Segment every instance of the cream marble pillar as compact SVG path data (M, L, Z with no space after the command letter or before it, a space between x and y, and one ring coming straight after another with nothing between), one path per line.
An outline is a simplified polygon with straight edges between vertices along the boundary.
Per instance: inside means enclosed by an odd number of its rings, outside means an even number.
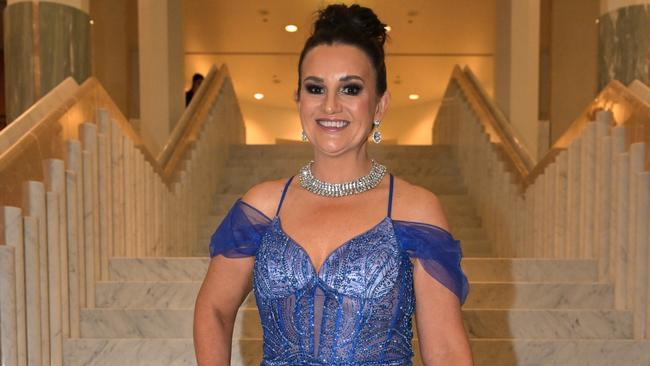
M84 238L85 249L86 291L86 306L92 309L95 305L95 281L100 278L100 265L98 232L99 230L98 210L99 206L97 174L97 128L95 124L89 123L84 123L79 126L79 134L82 144L83 198Z
M610 280L610 263L611 259L610 244L612 201L612 180L616 178L612 174L611 158L612 144L612 136L604 136L599 138L597 149L596 205L595 210L596 225L595 230L595 243L598 247L599 267L599 277L602 281Z
M17 365L21 366L26 365L27 360L26 337L26 318L25 310L26 306L25 299L25 265L23 231L23 220L20 208L5 206L0 206L0 243L14 248L15 265L16 295L16 320L17 330L16 334L17 340Z
M50 364L54 366L62 366L62 310L60 253L59 232L59 208L58 195L54 192L46 192L46 216L48 255L49 299L50 335Z
M596 135L596 126L594 122L589 122L583 130L581 138L582 142L581 147L580 168L580 206L579 229L580 233L579 254L581 258L594 258L594 234L595 182L595 157Z
M69 338L79 338L80 324L81 292L83 285L80 269L80 264L83 262L79 252L78 229L77 230L78 221L77 200L78 202L77 189L77 177L74 171L68 170L65 172L66 180L67 234L68 264L67 271L69 271L68 276L69 298Z
M650 201L649 197L650 185L650 173L646 171L640 173L636 173L634 177L636 181L637 200L632 204L636 204L636 233L635 237L636 255L634 259L636 267L636 272L633 277L635 298L634 307L634 338L639 339L647 338L648 333L647 326L648 278L648 245L649 241L648 234L648 221L650 221Z
M136 213L135 208L135 196L134 192L135 180L135 172L134 165L135 161L133 144L131 140L125 137L123 138L124 156L124 161L125 165L124 170L124 178L125 182L124 189L125 213L125 255L129 257L135 257L135 240L136 234L135 217Z
M65 150L65 160L67 168L74 174L75 181L74 182L76 189L75 194L75 198L72 202L77 206L74 209L76 218L76 222L72 223L76 229L75 233L68 232L71 237L76 241L76 256L69 256L69 258L76 258L77 264L77 272L79 288L79 307L85 307L86 303L85 258L84 230L83 205L84 186L82 181L83 175L82 166L83 168L81 143L77 140L67 140Z
M27 349L28 366L39 366L43 364L43 356L41 340L42 335L41 322L41 305L39 243L39 225L38 220L34 217L24 217L23 220L25 256L25 306Z
M627 273L627 303L629 308L634 307L636 286L635 287L636 271L637 244L638 240L636 227L638 223L637 219L637 207L636 203L639 198L639 193L637 183L636 175L644 170L645 156L645 143L635 143L630 145L629 152L629 181L630 185L629 190L628 207L629 211L628 222L628 228Z
M99 240L100 274L100 278L103 282L108 280L108 272L109 255L112 245L112 231L111 198L112 164L110 164L110 157L109 142L111 138L108 111L101 109L97 111L97 123L98 133L97 137L98 185L98 202Z
M40 334L41 338L40 347L42 354L41 361L45 364L50 364L50 332L49 303L48 253L47 238L47 230L45 194L45 189L42 183L37 181L28 181L23 184L23 208L25 215L35 218L38 226L38 232L36 236L38 252L37 256L39 269L40 309ZM27 267L26 272L32 269ZM28 295L27 301L31 301ZM28 332L28 339L30 335Z
M6 245L0 245L0 363L3 365L18 365L18 349L17 328L16 315L17 317L16 300L15 254L14 247Z
M567 215L568 237L568 242L566 256L568 258L577 258L579 253L578 251L580 240L579 222L580 212L580 171L581 163L580 159L581 143L581 139L576 139L570 144L568 151L568 200Z
M612 203L611 208L611 227L609 241L611 243L610 250L610 264L609 268L610 278L613 283L616 283L618 259L617 259L619 250L618 243L618 233L620 225L618 221L619 217L618 211L619 207L618 202L618 195L620 182L618 168L618 156L625 151L626 132L625 127L621 125L616 127L611 130L612 143L611 152L612 181L611 192L611 199Z
M67 210L65 196L65 165L63 160L55 159L48 159L43 162L46 190L54 193L57 197L58 213L58 228L59 258L61 305L61 326L63 336L69 336L69 317L68 262L67 233Z
M156 155L166 141L173 127L180 118L184 108L184 101L182 23L181 0L138 0L138 19L140 95L140 132L149 149Z
M616 309L621 310L627 309L628 303L627 299L628 261L628 239L629 235L628 231L629 201L630 194L629 192L630 170L629 153L622 153L617 156L616 163L617 183L616 214L616 235L615 242L617 246L616 259L615 304Z
M124 160L122 140L123 137L121 129L115 120L111 120L111 150L112 180L112 201L113 241L113 255L123 257L125 254L124 219Z
M565 150L560 153L556 159L557 164L556 179L556 191L554 236L554 250L553 257L556 258L561 259L565 258L567 242L567 214L568 194L567 190L568 184L568 171L568 152Z

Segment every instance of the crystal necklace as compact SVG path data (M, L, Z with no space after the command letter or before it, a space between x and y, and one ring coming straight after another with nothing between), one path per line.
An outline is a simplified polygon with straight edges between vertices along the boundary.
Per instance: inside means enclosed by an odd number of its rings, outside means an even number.
M366 175L350 181L339 183L332 183L321 181L313 175L311 167L314 162L313 160L301 168L299 174L299 181L302 187L315 194L328 197L340 197L364 192L375 187L380 183L386 172L386 167L378 163L373 159L371 162L372 166L370 172Z

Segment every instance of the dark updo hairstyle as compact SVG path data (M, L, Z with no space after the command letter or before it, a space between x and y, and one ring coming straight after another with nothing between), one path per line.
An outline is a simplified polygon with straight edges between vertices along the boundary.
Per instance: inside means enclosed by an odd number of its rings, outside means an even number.
M332 4L318 12L318 18L314 24L314 28L311 35L306 41L300 56L298 67L298 97L301 89L301 68L305 55L312 49L320 45L344 44L358 47L369 57L377 76L376 90L378 96L383 95L387 88L386 71L383 46L387 37L385 26L370 8L360 6L356 4L349 6L342 4Z

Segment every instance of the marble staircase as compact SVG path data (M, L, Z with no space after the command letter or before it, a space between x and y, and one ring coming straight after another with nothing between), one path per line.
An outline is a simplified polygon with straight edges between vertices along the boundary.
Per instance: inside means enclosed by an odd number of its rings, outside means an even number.
M442 200L454 235L462 241L464 257L462 265L471 283L470 294L463 308L463 315L477 365L650 365L650 343L633 340L633 317L631 312L615 310L613 284L599 282L597 261L591 260L566 260L492 257L491 243L485 240L481 219L475 212L455 163L453 152L445 146L409 147L373 147L371 155L387 165L393 173L433 190ZM230 206L250 185L262 180L288 176L309 158L309 149L292 146L240 146L232 151L226 171L229 178L215 198L214 211L206 220L203 234L194 251L196 257L174 258L110 258L109 281L98 282L96 286L96 307L81 311L81 333L79 338L66 340L64 347L64 362L66 366L89 365L195 365L192 341L192 310L195 297L208 265L207 246L210 235ZM261 330L253 296L249 296L239 311L234 333L232 365L257 365L261 356Z

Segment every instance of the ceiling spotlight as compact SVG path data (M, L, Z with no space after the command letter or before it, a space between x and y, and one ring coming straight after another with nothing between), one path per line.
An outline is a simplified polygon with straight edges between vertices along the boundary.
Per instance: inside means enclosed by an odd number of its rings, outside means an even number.
M297 25L289 24L285 26L285 30L288 32L292 33L297 31L298 29Z
M94 25L94 20L92 19L89 21L90 25Z
M386 32L390 32L392 29L392 27L388 25L387 25L383 28L385 28Z
M409 94L408 98L411 100L417 100L421 97L417 94Z
M257 100L260 100L264 98L264 94L262 93L256 93L252 96Z

